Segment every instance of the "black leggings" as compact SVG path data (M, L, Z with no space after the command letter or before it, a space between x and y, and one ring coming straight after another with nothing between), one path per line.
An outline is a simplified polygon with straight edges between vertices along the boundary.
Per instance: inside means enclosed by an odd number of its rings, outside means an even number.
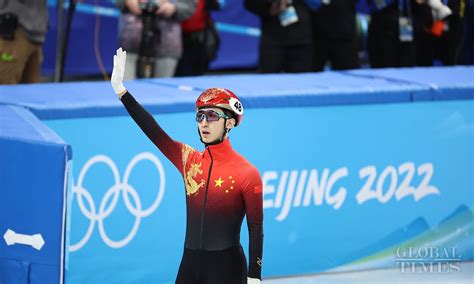
M176 284L220 284L224 283L229 284L247 284L247 268L246 259L241 246L238 246L229 248L224 250L214 251L184 249L184 253L181 262L176 280Z

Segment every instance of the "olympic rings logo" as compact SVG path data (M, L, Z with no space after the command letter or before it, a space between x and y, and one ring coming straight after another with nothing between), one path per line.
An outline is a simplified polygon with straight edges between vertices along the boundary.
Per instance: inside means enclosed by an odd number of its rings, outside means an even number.
M121 248L127 245L133 239L137 232L140 224L141 219L151 215L158 207L163 197L165 189L165 175L163 167L159 159L149 152L142 152L134 157L128 164L122 182L120 179L118 168L112 159L104 155L97 155L88 160L81 170L79 176L77 184L72 186L72 200L76 194L79 208L83 215L90 220L87 231L80 241L70 246L68 251L73 252L79 250L88 242L93 232L96 222L97 224L99 233L105 244L112 248ZM141 200L137 192L128 182L131 173L133 169L139 162L144 160L148 160L152 162L156 168L159 174L159 185L158 192L154 201L150 207L146 209L142 209ZM86 174L91 167L102 162L109 167L113 173L115 184L109 188L103 197L97 210L94 201L90 192L83 187L83 182ZM120 192L127 210L135 217L134 225L127 236L120 240L112 240L107 234L104 227L104 220L109 217L116 206L120 196ZM135 208L130 201L129 195L134 199ZM90 211L85 207L84 200L88 203ZM109 204L111 197L112 201ZM106 207L107 203L110 206Z

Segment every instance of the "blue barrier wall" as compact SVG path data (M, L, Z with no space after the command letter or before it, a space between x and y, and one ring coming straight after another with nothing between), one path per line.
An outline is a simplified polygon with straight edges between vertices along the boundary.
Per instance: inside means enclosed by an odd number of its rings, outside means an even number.
M454 67L340 72L313 74L249 75L132 81L126 86L155 116L172 137L201 150L193 115L194 100L203 89L213 86L228 87L238 94L247 108L243 124L231 132L232 145L258 167L264 182L265 233L263 277L303 274L326 271L389 267L396 267L407 258L405 249L446 249L455 254L443 255L444 259L467 261L474 259L472 240L474 199L472 177L474 170L474 75L473 68ZM183 250L185 218L184 195L181 178L175 168L146 138L128 116L107 82L91 83L44 84L0 88L0 103L25 106L74 148L74 161L71 210L72 214L67 280L71 283L173 282ZM246 251L247 229L244 224L241 238ZM124 191L123 184L131 186Z
M71 157L71 149L53 132L44 125L29 111L21 107L0 105L0 237L0 283L62 283L64 276L65 238L66 180L68 169L67 164Z

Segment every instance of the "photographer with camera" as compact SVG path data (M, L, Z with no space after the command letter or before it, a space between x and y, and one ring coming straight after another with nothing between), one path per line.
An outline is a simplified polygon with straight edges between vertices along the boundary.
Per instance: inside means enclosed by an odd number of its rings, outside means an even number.
M0 0L0 84L36 83L40 81L41 77L42 47L48 27L48 13L46 0Z
M183 49L182 44L180 22L188 18L194 13L196 6L195 0L151 0L147 1L137 0L118 0L117 5L121 8L123 12L120 19L120 45L128 50L127 66L124 80L131 80L136 78L165 77L172 77L175 73L178 61L182 54Z

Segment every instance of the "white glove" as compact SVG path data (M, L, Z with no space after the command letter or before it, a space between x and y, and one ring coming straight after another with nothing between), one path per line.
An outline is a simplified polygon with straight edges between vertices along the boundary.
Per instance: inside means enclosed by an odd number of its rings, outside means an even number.
M261 280L256 278L252 278L248 277L247 284L261 284Z
M440 0L428 0L427 3L431 8L432 9L432 13L435 19L441 20L452 14L452 12L450 8L448 6L444 5L442 1Z
M122 48L119 48L113 58L114 65L111 78L111 84L116 94L121 98L122 95L125 94L126 90L123 84L123 80L125 69L126 55L126 51L123 51Z

